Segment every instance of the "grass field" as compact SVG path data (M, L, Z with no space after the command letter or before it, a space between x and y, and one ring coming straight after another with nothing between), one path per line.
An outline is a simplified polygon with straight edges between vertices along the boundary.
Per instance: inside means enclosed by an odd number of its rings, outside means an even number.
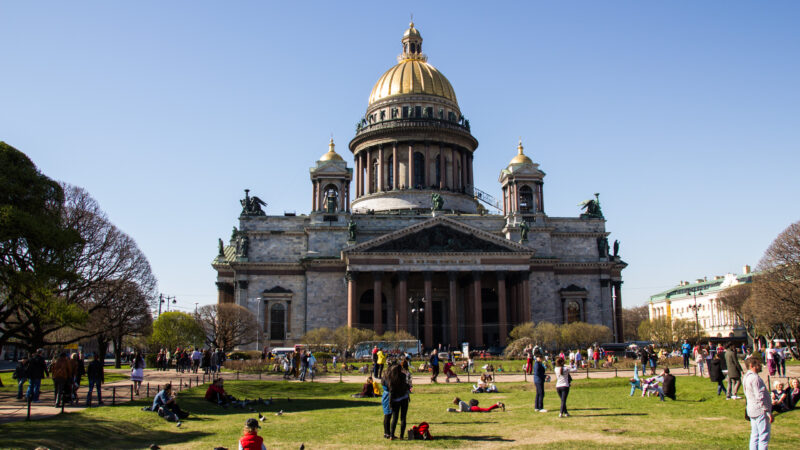
M268 448L298 448L302 442L308 448L372 448L378 446L472 447L493 446L524 447L558 446L568 448L649 448L657 445L664 448L745 448L749 437L749 423L744 420L744 402L716 397L716 386L707 380L680 376L677 381L678 401L659 402L657 398L630 397L626 379L576 380L571 390L568 404L572 418L558 418L558 399L552 384L547 386L545 406L551 412L544 414L533 411L533 385L520 383L500 384L501 393L471 395L467 384L419 386L414 389L408 415L409 425L428 421L435 440L430 442L385 441L382 436L382 415L379 399L356 399L349 396L360 389L358 385L285 382L226 382L226 389L238 397L274 397L275 405L262 409L267 419L260 431ZM237 409L224 409L203 401L203 387L180 392L178 403L193 414L180 429L153 413L140 411L148 402L140 401L113 407L93 408L38 422L20 422L0 425L0 447L33 448L39 444L53 448L144 448L153 443L170 448L236 448L245 420L257 414ZM800 444L800 410L778 416L773 426L771 446L775 448L797 448ZM447 413L446 409L455 394L465 399L478 398L484 407L501 400L507 404L507 412L475 413ZM283 416L275 416L276 410L284 410Z
M0 388L0 392L17 392L18 387L17 380L12 379L12 373L0 373L0 377L2 380L3 386ZM105 372L105 382L109 383L117 381L129 379L129 376L115 373ZM53 381L49 378L41 380L41 389L47 391L53 390ZM82 386L86 386L88 382L85 376L82 382ZM27 389L28 384L27 381L24 388ZM83 392L85 393L85 388Z

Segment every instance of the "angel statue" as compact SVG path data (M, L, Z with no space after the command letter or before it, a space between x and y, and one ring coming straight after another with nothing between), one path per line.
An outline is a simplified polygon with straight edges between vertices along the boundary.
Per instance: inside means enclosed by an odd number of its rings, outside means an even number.
M243 209L241 215L244 216L265 216L265 212L260 208L268 204L256 196L250 197L249 194L250 189L245 189L245 193L246 195L245 199L240 200L240 204L242 205Z
M604 219L604 217L600 206L599 199L599 193L595 193L595 199L586 200L578 204L586 211L579 216L582 218L597 218Z
M431 197L432 205L432 210L435 211L441 210L443 206L444 202L444 201L440 194L436 193L432 193Z

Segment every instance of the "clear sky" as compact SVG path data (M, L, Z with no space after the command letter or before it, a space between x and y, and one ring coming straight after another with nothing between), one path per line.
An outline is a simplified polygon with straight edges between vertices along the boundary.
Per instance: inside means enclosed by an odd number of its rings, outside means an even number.
M89 189L116 225L133 237L150 260L162 293L178 296L178 307L187 310L216 300L215 273L211 268L219 236L226 240L237 220L244 187L268 202L267 214L307 213L312 205L308 170L325 151L332 133L340 153L352 165L348 146L374 83L401 52L400 39L412 12L430 63L447 76L480 144L474 159L476 186L499 197L498 173L513 156L520 136L528 154L545 172L545 209L550 216L578 216L578 203L599 191L611 240L621 240L621 256L630 264L623 274L624 306L643 304L649 296L688 279L740 272L743 264L755 265L778 232L799 219L800 115L800 3L791 1L535 2L415 2L413 11L386 2L140 1L25 2L0 0L0 138L26 153L46 175Z

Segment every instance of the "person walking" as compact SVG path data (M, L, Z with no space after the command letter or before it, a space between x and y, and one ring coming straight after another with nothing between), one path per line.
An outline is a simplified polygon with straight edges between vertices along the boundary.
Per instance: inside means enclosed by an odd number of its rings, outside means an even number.
M301 357L301 370L300 381L303 382L305 381L305 378L308 371L309 363L309 353L306 349L303 353Z
M640 360L642 372L642 378L646 377L646 368L650 360L648 347L644 346L640 348L639 353Z
M681 351L683 359L683 368L687 370L689 369L689 356L692 348L688 340L685 340L681 347Z
M431 367L432 372L431 373L431 383L438 383L437 378L439 374L439 360L438 353L437 349L433 349L429 360Z
M72 382L70 386L70 395L72 404L76 404L79 400L78 395L78 391L82 377L85 373L85 367L83 358L78 353L74 353L71 358Z
M98 406L104 405L102 398L101 387L104 382L104 364L99 358L98 353L95 353L92 360L89 364L87 371L88 381L88 391L86 401L86 406L90 408L92 399L92 391L96 386L98 401Z
M695 350L695 354L694 354L696 366L697 367L696 371L696 375L701 377L705 377L705 369L707 352L702 345L698 345Z
M525 372L527 375L531 375L533 371L533 354L532 345L528 344L530 345L526 346L523 353L526 359Z
M564 365L565 363L564 358L559 356L556 360L555 366L556 384L556 389L561 401L560 412L559 417L569 417L566 404L571 382L570 369Z
M55 397L55 407L61 407L69 398L71 393L70 386L73 376L71 363L67 356L66 352L61 352L59 356L53 364L52 367L52 376L54 385Z
M738 397L738 390L741 383L742 370L737 353L736 346L730 344L724 354L726 366L728 371L727 375L728 379L728 389L726 393L726 399L739 399L742 397Z
M381 378L378 374L378 350L377 346L374 346L372 350L372 357L373 365L372 372L373 378Z
M764 382L758 374L762 371L762 367L760 359L756 357L751 357L746 360L746 364L748 369L744 377L744 389L747 402L746 411L751 423L750 450L758 450L767 449L770 438L771 428L771 423L775 420L772 411L772 404L769 392Z
M135 355L131 364L131 373L130 380L133 382L134 386L135 395L139 396L140 388L144 376L145 362L142 356L140 351L136 351Z
M774 376L777 370L776 365L776 352L772 341L768 342L768 347L765 352L765 355L768 372L770 376Z
M717 395L719 396L723 392L725 392L727 398L727 391L724 384L725 379L725 375L723 372L723 366L724 360L721 358L719 353L715 353L711 361L710 361L708 370L709 374L710 382L717 382Z
M536 391L535 404L535 411L545 413L548 411L543 406L543 401L545 393L544 389L545 375L545 368L542 355L536 355L536 361L533 366L533 378Z
M192 364L192 369L195 374L198 373L198 369L199 369L202 358L202 354L196 346L193 351L191 356Z
M43 349L38 349L28 363L27 377L29 382L26 394L27 398L32 402L39 403L41 380L45 377L49 377L49 372L43 356Z
M27 356L23 356L17 364L13 373L12 376L18 383L18 388L17 399L22 399L24 386L28 378L27 374L29 370L29 361Z
M785 349L779 341L775 348L775 358L776 368L778 375L782 377L786 377L785 361L786 361Z
M383 352L382 349L378 349L377 354L376 352L377 360L377 365L378 377L382 377L387 357L386 353Z

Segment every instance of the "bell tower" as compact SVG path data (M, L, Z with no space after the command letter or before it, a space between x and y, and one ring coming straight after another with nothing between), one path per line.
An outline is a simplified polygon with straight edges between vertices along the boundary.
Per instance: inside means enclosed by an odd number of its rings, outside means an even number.
M317 212L332 214L343 212L350 212L350 182L352 178L352 169L348 168L346 163L340 155L335 152L335 145L331 137L328 151L317 162L315 167L310 168L310 176L312 183L312 213Z
M523 151L523 146L520 139L517 149L518 153L510 162L506 169L502 170L499 177L503 194L503 213L507 218L531 220L535 220L535 215L544 215L543 198L543 180L545 173L539 169L539 165L533 162Z

